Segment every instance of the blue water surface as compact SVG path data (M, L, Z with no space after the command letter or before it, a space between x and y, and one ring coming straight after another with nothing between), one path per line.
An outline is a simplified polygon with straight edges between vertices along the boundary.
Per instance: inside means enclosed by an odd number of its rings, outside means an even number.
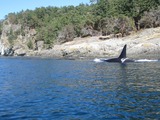
M96 63L90 60L61 60L42 58L18 58L0 58L0 120L53 120L100 120L111 119L115 120L118 119L122 120L131 119L153 119L157 120L160 119L160 62L138 63L129 63L125 64L113 63Z

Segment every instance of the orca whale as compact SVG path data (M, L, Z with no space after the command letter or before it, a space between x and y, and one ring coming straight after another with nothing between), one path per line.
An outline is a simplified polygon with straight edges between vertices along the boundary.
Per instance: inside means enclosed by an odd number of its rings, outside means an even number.
M105 59L102 61L107 62L115 62L122 63L131 62L135 62L135 60L132 60L126 57L126 49L127 45L126 44L123 48L121 53L119 57L117 58Z
M142 62L159 62L160 60L160 59L141 59L135 60L127 58L126 53L126 51L127 45L125 45L122 50L121 53L118 58L104 59L97 59L97 58L93 60L96 62L115 62L120 63L133 62L137 62L135 63L139 62L137 63Z

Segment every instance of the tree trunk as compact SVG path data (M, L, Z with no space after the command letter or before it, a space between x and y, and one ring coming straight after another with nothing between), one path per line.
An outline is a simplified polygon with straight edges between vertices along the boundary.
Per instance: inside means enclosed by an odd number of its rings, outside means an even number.
M139 20L142 18L139 16L135 17L133 17L136 29L139 30L140 29Z

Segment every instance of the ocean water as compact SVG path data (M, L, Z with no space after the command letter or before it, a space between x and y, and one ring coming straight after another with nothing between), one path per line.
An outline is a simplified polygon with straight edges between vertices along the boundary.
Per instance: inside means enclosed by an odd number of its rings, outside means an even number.
M97 63L92 60L62 60L38 58L18 58L0 58L0 120L71 120L104 120L108 119L117 120L133 120L138 119L156 120L160 119L160 62L151 62L129 63L125 64L113 63L105 63L103 62Z

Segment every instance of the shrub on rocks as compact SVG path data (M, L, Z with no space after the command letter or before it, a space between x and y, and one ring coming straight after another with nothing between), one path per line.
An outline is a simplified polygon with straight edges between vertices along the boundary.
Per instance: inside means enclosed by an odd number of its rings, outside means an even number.
M57 42L61 44L66 42L71 41L75 38L76 34L74 28L74 26L72 25L68 25L66 26L59 32Z
M88 27L86 27L82 29L81 32L81 37L85 37L92 36L92 28Z
M134 24L133 20L132 20L129 18L125 16L119 16L121 17L116 17L106 18L102 20L102 35L106 35L115 34L121 33L123 35L121 36L129 35L130 32L134 30Z
M140 23L140 28L146 28L159 27L160 25L160 7L159 5L158 9L149 11L150 12L145 12L143 17L141 18Z

